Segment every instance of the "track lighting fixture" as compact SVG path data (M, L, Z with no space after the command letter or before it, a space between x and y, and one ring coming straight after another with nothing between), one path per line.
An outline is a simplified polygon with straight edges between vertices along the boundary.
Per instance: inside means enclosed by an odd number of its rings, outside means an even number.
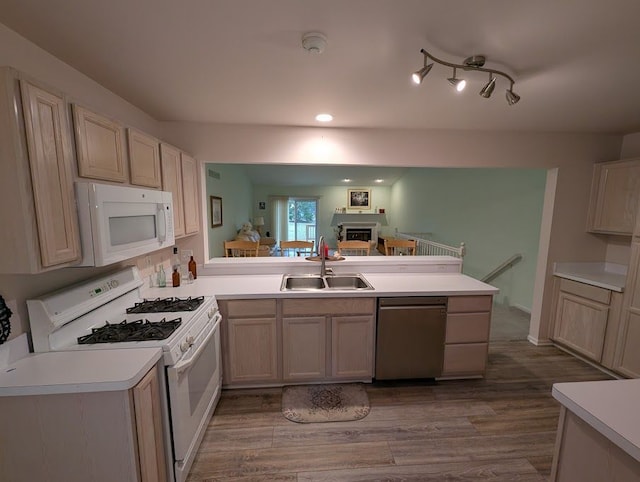
M520 96L513 91L514 79L506 73L499 70L484 68L486 58L483 56L474 56L466 58L461 65L444 61L433 56L423 49L421 49L424 59L424 63L422 68L412 74L412 79L414 83L421 84L425 76L429 73L435 62L453 69L453 76L447 79L458 91L462 91L466 85L466 80L457 77L456 73L458 68L467 71L474 71L485 72L489 74L489 81L484 86L479 93L483 98L490 98L495 88L497 76L502 76L510 82L510 86L506 93L506 98L509 105L515 104L520 100ZM429 58L434 62L428 63Z

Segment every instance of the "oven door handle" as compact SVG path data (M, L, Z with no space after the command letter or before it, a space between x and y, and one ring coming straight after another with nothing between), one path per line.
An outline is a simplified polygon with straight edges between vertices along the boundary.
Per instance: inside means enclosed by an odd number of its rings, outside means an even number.
M201 353L206 347L209 342L219 328L222 318L221 314L217 313L216 316L217 319L214 323L214 325L210 332L202 342L198 348L189 359L178 362L173 368L177 376L180 377L184 371L188 370L191 366L197 360Z

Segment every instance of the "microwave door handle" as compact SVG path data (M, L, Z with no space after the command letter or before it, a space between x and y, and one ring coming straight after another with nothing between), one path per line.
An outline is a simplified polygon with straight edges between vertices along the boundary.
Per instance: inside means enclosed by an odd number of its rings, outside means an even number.
M165 211L165 205L158 203L157 208L158 215L157 216L157 222L158 240L163 244L166 240L166 218L167 214Z

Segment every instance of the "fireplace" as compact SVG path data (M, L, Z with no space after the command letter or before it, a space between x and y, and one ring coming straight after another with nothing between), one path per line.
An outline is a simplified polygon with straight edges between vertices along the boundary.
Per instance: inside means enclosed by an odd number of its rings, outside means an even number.
M340 241L350 240L370 241L373 248L377 247L378 231L378 223L360 222L352 222L348 223L343 223L340 225L341 229Z

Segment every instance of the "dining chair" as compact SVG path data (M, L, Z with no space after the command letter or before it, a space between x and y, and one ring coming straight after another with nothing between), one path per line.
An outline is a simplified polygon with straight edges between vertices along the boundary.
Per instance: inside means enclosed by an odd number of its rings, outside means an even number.
M392 238L386 239L386 237L384 242L385 250L385 256L404 255L416 255L416 240L412 240Z
M259 241L233 240L231 241L224 241L224 245L225 257L257 257L259 248Z
M371 245L368 241L350 240L345 241L338 241L338 251L340 255L344 255L369 256L370 252Z
M314 241L280 241L280 256L311 256L313 253L314 245Z

